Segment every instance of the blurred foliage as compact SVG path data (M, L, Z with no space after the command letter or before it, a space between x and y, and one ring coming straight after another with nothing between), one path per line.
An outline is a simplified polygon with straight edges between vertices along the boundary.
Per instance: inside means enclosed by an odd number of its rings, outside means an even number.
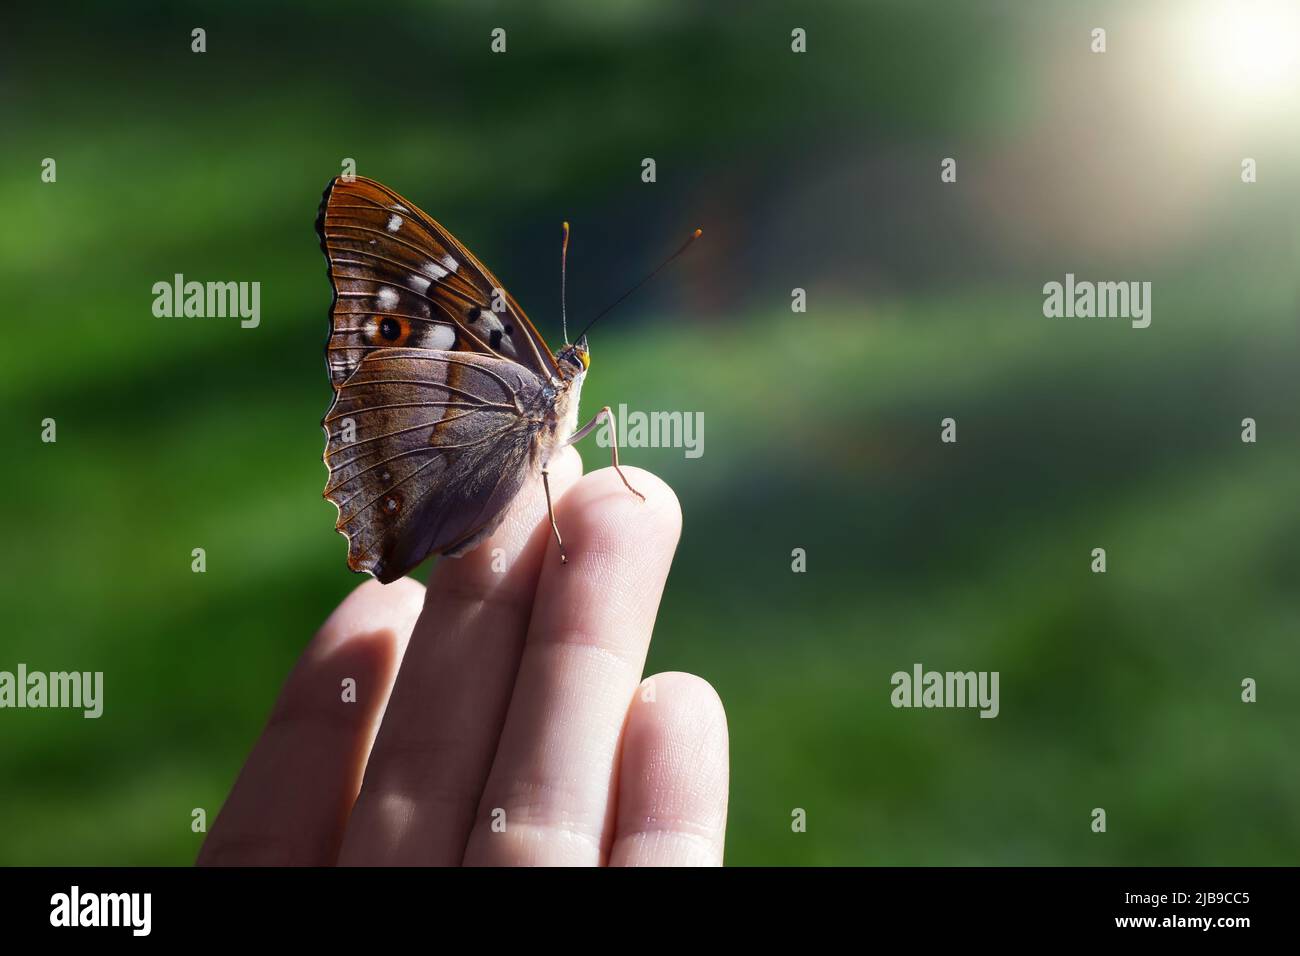
M1079 173L1101 163L1126 91L1103 93L1079 39L1093 23L1072 5L924 3L575 3L45 4L5 24L0 241L9 334L0 362L7 537L1 668L105 670L107 710L98 722L57 710L0 712L0 863L187 864L198 850L189 810L219 807L289 667L317 624L356 583L320 488L327 284L312 225L320 192L345 156L435 214L504 279L547 335L558 341L558 222L574 221L568 301L579 318L609 302L698 222L707 235L672 277L596 329L586 403L704 412L705 456L630 448L625 459L664 474L683 501L685 532L658 623L649 668L697 671L716 685L728 708L734 773L727 859L736 864L1282 864L1300 851L1300 771L1290 758L1300 713L1297 472L1296 177L1280 186L1282 160L1295 160L1295 115L1262 123L1247 148L1202 128L1184 130L1216 173L1190 187L1158 166L1121 222L1056 217L1050 198L1073 191L1100 202L1122 183ZM1154 325L1043 319L1041 285L1066 273L1155 282ZM888 676L919 661L932 669L1001 671L1001 715L891 709ZM262 282L262 323L152 317L152 284L173 276ZM1010 177L1002 194L986 185L1050 143L1046 186ZM1243 193L1235 163L1263 148L1277 176ZM1150 130L1128 146L1163 158L1169 141ZM959 184L939 185L938 159L963 156ZM488 30L508 27L509 54L488 55ZM790 27L808 29L810 53L789 53ZM958 418L959 443L939 444L939 420ZM808 314L788 311L791 287L809 289ZM1242 677L1260 680L1259 704L1239 702ZM1089 551L1107 547L1109 573L1089 574ZM1244 416L1260 421L1259 445L1239 442ZM1109 811L1104 838L1087 829L1093 806ZM189 53L191 27L208 30L208 53ZM659 182L639 182L641 157L657 158ZM808 574L790 573L791 548L808 549ZM39 183L44 156L58 159L58 184ZM58 420L58 444L38 442L44 417ZM208 573L190 573L194 546L207 548ZM790 832L792 808L808 810L808 833ZM1094 126L1077 150L1080 114Z

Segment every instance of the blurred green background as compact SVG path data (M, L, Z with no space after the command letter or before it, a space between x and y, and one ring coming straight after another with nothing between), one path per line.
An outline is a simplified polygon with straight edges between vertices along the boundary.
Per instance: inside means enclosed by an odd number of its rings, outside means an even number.
M1185 3L568 3L43 4L4 25L0 245L7 335L1 362L6 536L0 669L105 671L106 713L96 722L69 711L0 711L0 863L189 864L199 848L190 809L217 811L291 664L325 614L356 584L321 490L328 284L313 228L320 192L346 156L436 216L501 276L551 341L559 342L559 221L573 221L568 302L577 319L612 301L698 223L706 235L669 277L596 328L585 405L704 412L705 453L629 448L624 459L663 474L681 498L686 524L647 666L698 672L716 685L729 711L733 773L727 861L737 864L1289 864L1300 849L1297 451L1300 128L1292 63L1267 49L1293 27L1283 5L1263 9L1265 30L1225 31L1210 6ZM889 676L912 667L1001 672L1001 713L891 709ZM1041 287L1069 271L1083 279L1152 281L1153 322L1043 318ZM179 272L192 279L262 282L262 321L154 318L151 286ZM507 28L508 54L489 53L489 30ZM1107 548L1109 573L1089 573L1091 548ZM957 419L959 443L940 444L939 421ZM1258 160L1259 183L1241 183L1241 158ZM1240 702L1243 677L1259 681L1259 703ZM207 574L190 573L191 548L207 549ZM958 182L940 183L942 158L958 159ZM1259 421L1258 444L1240 442L1245 416ZM207 29L207 54L189 52L194 26ZM790 52L792 28L807 29L808 53ZM57 184L40 182L42 158L57 159ZM58 443L40 443L43 418L57 419ZM1096 26L1108 28L1108 52L1088 50ZM808 312L790 311L792 288L807 289ZM1109 813L1104 837L1088 828L1097 806ZM794 547L807 548L808 572L791 573ZM645 156L657 159L658 182L640 182ZM807 810L807 833L791 832L791 809Z

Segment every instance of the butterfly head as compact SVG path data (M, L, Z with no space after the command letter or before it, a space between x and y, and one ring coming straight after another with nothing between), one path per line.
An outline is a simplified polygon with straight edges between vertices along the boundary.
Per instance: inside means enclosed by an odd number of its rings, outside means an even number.
M590 356L586 336L582 335L575 344L566 345L555 353L555 358L566 380L585 374L590 364Z

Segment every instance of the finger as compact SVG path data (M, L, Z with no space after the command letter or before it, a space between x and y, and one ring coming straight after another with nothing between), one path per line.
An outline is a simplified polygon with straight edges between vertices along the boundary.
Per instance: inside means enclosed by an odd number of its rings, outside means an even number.
M568 564L561 564L555 546L548 548L509 713L466 854L468 864L599 864L605 859L613 829L613 787L620 736L629 700L641 674L660 598L680 531L681 517L677 500L668 486L648 472L626 468L632 486L645 495L645 503L631 495L614 469L603 469L582 479L561 501L556 517L565 536Z
M424 587L407 577L385 587L372 579L354 590L324 623L291 672L272 713L199 853L199 865L328 865L335 862L349 811L358 791L367 754L390 691L397 668L423 602ZM345 686L346 680L354 681L352 693Z
M441 560L430 577L424 610L399 673L348 830L341 859L344 863L364 865L459 865L503 725L523 645L550 526L540 479L522 489L501 527L485 542L462 558ZM551 460L551 490L556 497L580 478L582 462L571 447Z
M691 674L666 673L647 679L635 693L626 723L618 777L617 825L609 865L630 866L717 866L722 864L728 796L728 735L725 712L716 692L706 681Z

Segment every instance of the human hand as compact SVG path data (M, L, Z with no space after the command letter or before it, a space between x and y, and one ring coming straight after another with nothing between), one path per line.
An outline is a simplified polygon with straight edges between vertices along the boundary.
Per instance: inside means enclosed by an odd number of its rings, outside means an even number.
M463 558L438 560L427 589L408 577L386 586L370 580L353 591L325 622L294 668L199 855L199 865L717 865L722 861L728 790L728 736L722 703L705 680L683 673L661 673L638 686L657 610L680 530L680 509L671 489L648 472L625 467L646 503L633 497L612 468L581 477L581 460L571 448L551 462L552 491L569 561L562 565L550 532L540 480L523 490L497 533ZM355 679L355 703L343 700L346 678Z

